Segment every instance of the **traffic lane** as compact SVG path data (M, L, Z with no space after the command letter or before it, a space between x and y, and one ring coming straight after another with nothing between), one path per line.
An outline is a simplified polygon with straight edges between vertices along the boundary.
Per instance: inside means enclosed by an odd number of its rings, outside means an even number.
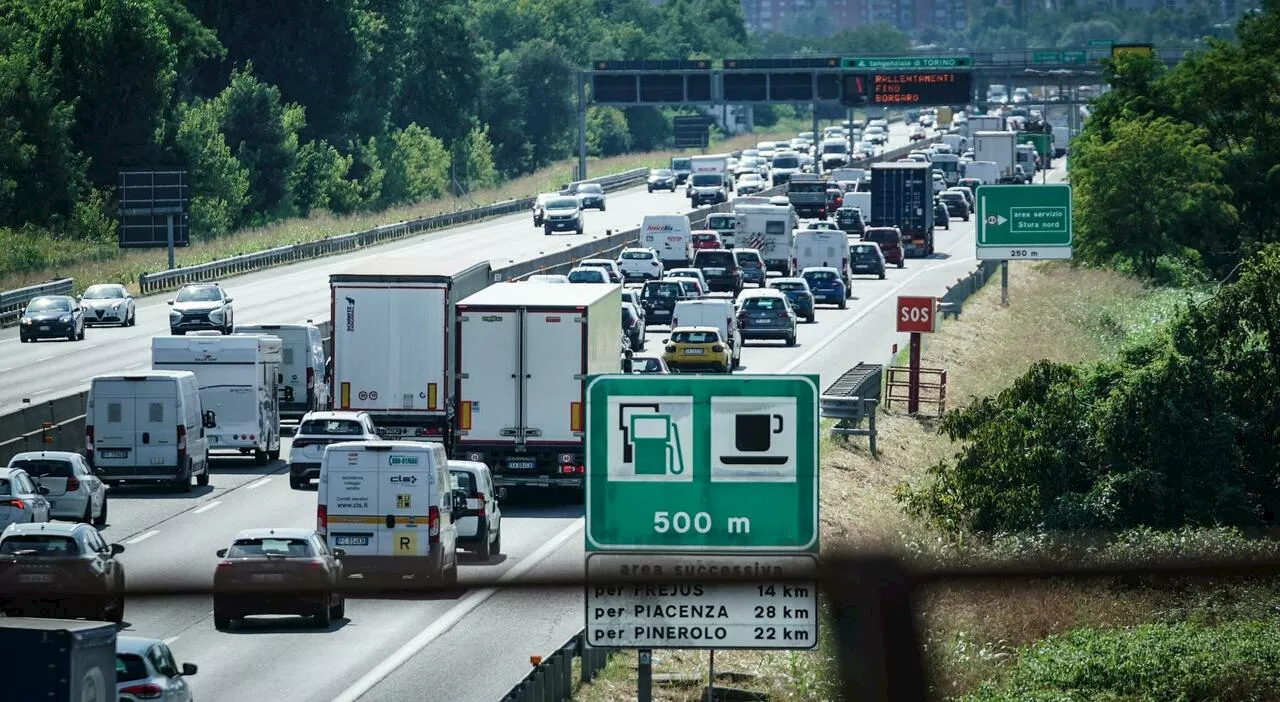
M360 702L397 702L401 700L422 699L422 690L434 690L439 697L463 702L489 702L498 699L530 671L529 656L546 657L585 626L582 589L558 590L535 590L504 586L463 620L416 653L359 698ZM580 530L529 572L535 575L581 576L584 559L583 539Z

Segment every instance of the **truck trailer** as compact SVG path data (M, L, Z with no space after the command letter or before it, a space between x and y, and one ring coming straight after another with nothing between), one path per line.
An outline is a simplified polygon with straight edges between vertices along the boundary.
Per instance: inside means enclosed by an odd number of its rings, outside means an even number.
M42 618L0 617L0 646L5 652L5 668L13 674L6 676L4 698L12 700L48 700L62 702L89 700L113 700L118 699L116 661L117 627L113 623L92 621Z
M456 379L456 345L452 337L456 302L489 286L492 273L488 262L474 263L434 259L388 258L366 267L330 276L333 349L332 372L335 410L369 411L380 435L388 439L435 441L451 446L453 419L458 407L452 395Z
M500 498L511 488L568 488L580 499L585 485L584 407L587 378L592 375L621 372L625 343L621 328L621 286L612 284L547 285L523 282L499 283L462 300L457 305L456 337L459 362L456 396L459 408L454 459L484 462L491 467Z
M871 196L872 202L869 227L897 227L901 230L906 255L923 257L932 255L934 251L934 214L932 164L917 162L893 162L872 164Z
M973 134L974 161L988 161L996 163L998 171L997 182L1015 177L1017 135L1011 131L980 131Z

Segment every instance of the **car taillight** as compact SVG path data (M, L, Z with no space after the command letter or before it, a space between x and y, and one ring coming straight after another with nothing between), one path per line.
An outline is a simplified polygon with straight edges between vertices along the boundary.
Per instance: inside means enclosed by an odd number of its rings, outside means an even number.
M85 432L85 452L88 463L92 466L94 459L94 452L95 448L94 443L94 425L86 425Z
M325 535L327 534L327 507L323 504L317 505L317 530L320 534Z
M478 500L479 506L476 512L477 516L482 517L486 516L486 509L485 494L481 492L474 492L471 498Z
M722 352L724 351L724 347L720 344L716 344L712 346L712 351L715 352Z
M440 532L440 515L438 507L432 505L429 509L428 521L429 535L429 543L434 544L439 542Z
M777 316L781 318L784 318L788 316L788 311L785 309L781 309L777 311Z
M150 683L143 683L145 684L132 685L118 689L118 694L123 695L129 695L139 699L159 699L163 697L164 693L163 689L158 685Z
M79 490L80 486L80 481L74 475L66 479L65 492L74 492Z
M309 561L304 565L307 570L323 571L326 569L325 564L322 560L314 559Z
M5 504L20 510L25 509L26 506L24 501L20 499L9 499Z
M291 447L295 449L302 448L312 445L314 442L308 440L302 439L295 439Z
M220 572L225 571L233 567L234 565L233 561L227 560L220 560L216 566L215 572Z
M187 455L187 444L186 429L185 425L177 425L177 462L180 470L185 463Z
M666 351L670 353L674 353L676 351L676 347L673 345L667 345L665 348Z

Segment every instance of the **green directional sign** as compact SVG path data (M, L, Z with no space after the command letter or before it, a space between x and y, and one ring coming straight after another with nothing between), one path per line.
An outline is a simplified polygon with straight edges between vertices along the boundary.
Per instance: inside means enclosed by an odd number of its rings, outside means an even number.
M1088 47L1097 47L1110 48L1114 42L1114 40L1108 39L1096 39L1088 41Z
M1021 131L1017 133L1017 141L1019 144L1026 143L1032 144L1043 161L1047 164L1053 155L1053 142L1051 134L1040 132L1029 132Z
M587 551L782 552L818 553L818 389L816 377L802 375L686 376L609 375L590 379L586 401L586 547Z
M877 69L900 70L935 69L968 68L972 66L972 58L968 56L913 56L909 57L846 57L841 59L841 69Z
M1072 51L1062 51L1060 55L1062 64L1085 64L1087 61L1087 51L1074 50Z
M1061 53L1057 51L1033 51L1031 54L1032 64L1056 64L1060 63L1061 57Z
M977 190L977 259L982 260L1032 260L1071 259L1072 252L1071 187L1065 184L1042 184L1038 185L982 185Z

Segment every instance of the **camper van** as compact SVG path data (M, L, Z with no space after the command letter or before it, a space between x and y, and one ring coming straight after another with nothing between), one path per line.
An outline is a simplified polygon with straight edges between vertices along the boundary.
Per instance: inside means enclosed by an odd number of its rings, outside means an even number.
M204 336L156 337L152 338L152 365L155 370L186 370L195 374L203 407L214 412L217 425L207 431L210 451L233 451L243 455L252 454L259 466L280 456L280 433L279 386L283 343L278 337L268 336L232 335L225 337Z
M330 401L330 388L325 372L325 355L321 333L318 326L311 324L260 324L256 325L236 325L235 334L278 336L282 343L282 356L280 372L283 378L280 384L280 412L283 419L299 419L308 412L328 409Z
M100 480L113 484L125 482L168 483L185 492L190 491L193 477L201 487L209 483L208 431L216 420L214 413L203 410L196 376L190 371L142 371L96 376L91 380L85 415L85 456Z

